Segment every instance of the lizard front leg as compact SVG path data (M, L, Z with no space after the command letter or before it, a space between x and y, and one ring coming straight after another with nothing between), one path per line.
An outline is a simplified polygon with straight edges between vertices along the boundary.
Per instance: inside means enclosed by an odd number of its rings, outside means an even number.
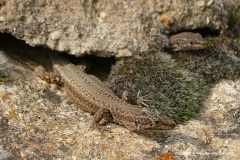
M148 99L150 98L154 95L152 93L142 96L140 94L140 89L138 92L136 97L132 97L134 96L127 90L125 90L122 94L122 100L134 105L145 106L145 107L149 107L147 103L146 105L146 102L151 102L155 100Z
M109 130L106 127L99 123L103 122L102 121L103 119L105 123L112 122L113 122L113 118L111 113L109 109L105 108L101 108L103 107L100 108L95 112L94 117L94 121L93 121L91 126L90 129L94 128L92 127L97 127L104 130Z

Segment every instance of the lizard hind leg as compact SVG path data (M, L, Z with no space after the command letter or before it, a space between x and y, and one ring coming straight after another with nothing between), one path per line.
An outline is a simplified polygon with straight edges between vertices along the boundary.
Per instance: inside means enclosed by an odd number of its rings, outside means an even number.
M105 124L110 123L108 122L113 122L113 118L109 109L105 108L99 108L94 115L94 120L91 125L90 128L91 129L95 128L96 127L101 129L102 130L110 130L106 128Z

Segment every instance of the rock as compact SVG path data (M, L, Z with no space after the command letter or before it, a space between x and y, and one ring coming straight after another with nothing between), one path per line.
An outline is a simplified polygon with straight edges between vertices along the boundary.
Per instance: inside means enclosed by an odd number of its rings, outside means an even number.
M22 55L28 53L38 58L42 57L45 63L48 59L40 56L52 51L39 47L22 46L23 42L13 43L13 39L9 40L5 37L0 38L0 49L3 50L6 56L11 55L18 61L8 58L8 62L14 66L11 73L14 78L12 81L0 84L0 159L102 159L156 159L162 156L170 156L176 159L239 159L240 141L239 135L240 91L240 80L221 80L214 86L199 115L169 131L155 131L143 133L132 132L121 126L114 124L108 124L106 127L112 132L95 129L89 130L93 120L93 116L81 110L79 106L75 105L60 86L53 86L43 81L26 66L21 63L27 56ZM163 60L171 59L168 55ZM208 65L210 61L203 60ZM145 76L146 80L152 76ZM179 81L177 82L181 85L185 85ZM222 64L224 67L229 65ZM169 92L168 87L165 91ZM15 56L22 57L19 59Z
M188 30L207 27L211 29L218 29L222 26L227 26L228 18L231 14L239 5L238 0L232 0L231 2L220 0L216 1L210 0L207 2L201 0L197 1L176 0L170 1L166 0L162 1L127 0L121 1L114 0L110 2L106 0L100 1L79 1L75 0L69 1L45 1L41 0L33 1L28 1L14 0L16 1L3 0L1 3L0 31L10 34L24 41L32 46L37 46L41 45L55 50L65 52L79 56L86 54L93 54L99 56L108 56L117 55L119 50L124 48L132 52L146 51L149 47L149 43L153 43L151 37L156 35L159 39L164 39L161 33L183 30ZM151 32L154 28L158 32Z

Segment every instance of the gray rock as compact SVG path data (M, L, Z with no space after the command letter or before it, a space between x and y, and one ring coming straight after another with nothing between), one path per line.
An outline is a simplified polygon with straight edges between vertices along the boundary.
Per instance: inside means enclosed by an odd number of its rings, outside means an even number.
M235 10L240 5L239 0L231 0L231 2L222 0L215 1L211 0L207 2L198 0L198 1L175 0L171 1L166 0L160 1L129 0L121 1L114 0L110 2L106 0L98 1L79 1L75 0L69 1L46 0L26 1L17 0L13 1L1 0L0 21L0 31L8 33L20 39L33 46L42 45L58 51L68 52L77 56L81 56L85 54L92 54L100 56L110 56L117 55L120 50L127 50L132 53L148 50L150 44L154 43L152 37L156 37L165 42L165 38L160 32L164 33L181 30L201 28L208 27L212 29L218 29L222 26L226 26L228 18L231 12Z

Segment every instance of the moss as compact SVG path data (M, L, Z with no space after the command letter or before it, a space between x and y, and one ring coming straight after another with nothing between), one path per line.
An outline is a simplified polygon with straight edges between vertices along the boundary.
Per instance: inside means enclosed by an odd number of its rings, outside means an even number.
M236 25L236 24L240 22L240 9L236 10L230 17L228 23L230 29L233 29ZM238 36L238 34L233 34L236 36Z
M236 55L239 59L240 57L240 33L239 36L235 38L234 37L233 43L233 47L237 48L235 49L236 51ZM239 25L240 27L240 22Z
M116 64L110 77L110 87L120 96L124 90L128 90L136 96L137 92L140 90L142 96L153 93L151 100L148 104L150 106L159 109L163 111L171 117L178 123L181 123L189 119L199 112L202 105L207 94L208 88L207 86L202 85L199 76L196 74L188 71L183 68L179 67L180 65L173 60L170 56L164 53L160 53L154 54L148 53L150 54L145 54L138 57L126 59L121 61ZM125 67L128 72L123 74L122 75L121 68Z
M21 16L20 19L21 22L25 22L26 20L26 16Z
M9 120L14 119L18 119L19 117L15 110L13 109L12 108L9 112L8 118Z
M6 78L0 78L0 84L6 82L12 81L14 79L12 77L8 77Z
M119 67L119 74L122 74L120 75L127 73L127 69L123 64L120 69Z
M4 82L12 81L13 79L10 75L10 71L7 69L3 69L5 70L0 70L0 84Z
M207 42L207 46L209 47L213 46L214 42L214 38L212 37L208 37L210 36L206 37L205 39Z
M228 22L229 30L231 31L233 40L233 47L235 48L236 52L236 56L240 58L240 10L238 7L238 9L234 11L234 12L230 17Z
M189 70L190 72L194 72L200 76L203 81L201 82L206 84L208 84L206 85L211 86L215 84L219 81L223 79L234 79L239 77L240 73L240 59L237 58L227 54L211 49L203 51L197 51L189 53L177 53L173 56L176 60L179 63L185 68Z
M111 88L112 88L120 97L124 90L129 90L135 98L138 91L141 90L141 96L152 94L154 95L149 99L153 101L147 102L149 106L162 110L179 124L188 120L196 115L200 111L207 96L212 86L222 79L233 79L239 77L240 73L240 60L224 53L220 53L212 49L202 51L189 52L181 53L177 53L170 55L163 53L148 53L140 54L132 58L125 59L118 61L114 67L108 81ZM124 72L122 72L122 68L124 68Z

